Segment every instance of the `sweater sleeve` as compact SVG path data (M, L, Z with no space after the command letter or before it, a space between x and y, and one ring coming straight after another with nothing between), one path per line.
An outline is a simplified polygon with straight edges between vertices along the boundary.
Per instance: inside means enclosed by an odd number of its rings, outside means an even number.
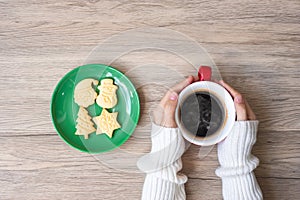
M185 148L185 144L180 132L178 128L166 128L153 124L151 133L152 147L151 152L145 155L138 160L137 165L139 169L147 174L145 180L143 188L142 196L142 200L185 200L186 198L184 184L187 180L186 176L178 172L182 169L182 164L181 157L184 152Z
M218 158L220 163L220 167L216 171L217 176L221 177L222 181L222 191L224 200L259 200L263 199L261 190L256 180L253 170L258 166L259 162L258 158L252 155L251 152L253 146L256 141L256 135L257 131L258 121L237 121L234 126L231 132L225 140L218 144Z

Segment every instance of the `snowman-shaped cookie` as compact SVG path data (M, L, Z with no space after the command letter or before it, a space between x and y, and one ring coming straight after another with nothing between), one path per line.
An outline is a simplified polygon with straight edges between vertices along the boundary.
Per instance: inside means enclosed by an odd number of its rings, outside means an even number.
M117 86L113 84L113 80L111 79L105 79L101 80L101 85L97 87L100 91L100 92L96 100L96 102L100 107L105 108L110 108L114 107L117 103L117 98L116 91L118 88Z

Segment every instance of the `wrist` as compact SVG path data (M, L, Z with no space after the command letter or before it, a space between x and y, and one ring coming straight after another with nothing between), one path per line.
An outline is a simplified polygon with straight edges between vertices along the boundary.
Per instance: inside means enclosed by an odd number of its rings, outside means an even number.
M182 142L183 139L181 134L178 128L169 128L158 125L154 123L152 123L151 136L152 145L151 152L153 152L161 150L167 148L171 145L175 145L175 143L180 142ZM183 143L183 147L184 149L184 145Z
M184 140L178 128L167 128L159 126L155 124L152 124L152 128L151 135L152 145L151 152L140 158L138 162L138 166L142 171L147 172L152 172L166 167L180 159L185 150L185 145Z

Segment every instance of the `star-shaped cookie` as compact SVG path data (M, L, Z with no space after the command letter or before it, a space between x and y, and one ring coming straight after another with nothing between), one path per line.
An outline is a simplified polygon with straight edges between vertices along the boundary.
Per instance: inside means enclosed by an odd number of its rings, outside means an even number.
M111 138L112 138L114 130L119 128L121 127L119 123L117 122L117 118L118 112L110 113L105 109L103 107L103 109L100 116L94 117L93 120L97 126L97 129L96 134L101 134L105 133L107 135Z

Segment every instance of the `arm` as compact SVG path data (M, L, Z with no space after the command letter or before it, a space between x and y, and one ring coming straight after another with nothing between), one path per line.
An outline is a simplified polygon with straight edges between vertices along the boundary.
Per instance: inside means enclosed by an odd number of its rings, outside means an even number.
M220 84L224 86L231 94L234 100L237 116L237 120L231 132L224 141L218 144L218 158L221 166L216 170L216 174L222 179L222 186L223 198L226 200L259 200L263 199L261 190L256 180L253 170L259 165L259 159L251 154L252 148L256 140L258 122L254 113L247 102L240 93L221 80Z
M153 124L151 137L152 141L152 148L150 153L140 158L137 164L140 170L147 174L144 183L142 196L142 200L181 200L185 199L185 195L184 184L187 180L186 176L177 172L182 169L182 164L181 157L184 152L184 141L178 129L179 128L164 128L160 126Z
M224 200L262 200L262 193L254 175L253 170L259 165L259 161L256 157L251 154L252 147L256 140L256 136L258 121L237 121L234 126L233 130L226 139L226 140L218 144L218 158L220 163L220 167L216 170L216 174L222 179L222 191Z
M185 175L178 173L182 167L181 157L185 149L185 144L180 132L175 121L175 110L177 105L178 95L186 86L193 82L194 78L191 76L184 81L175 86L164 96L159 105L153 112L152 117L153 121L151 134L152 148L150 153L140 158L137 164L140 170L147 174L144 183L142 196L142 200L185 200L186 198L184 187L184 183L188 180Z

